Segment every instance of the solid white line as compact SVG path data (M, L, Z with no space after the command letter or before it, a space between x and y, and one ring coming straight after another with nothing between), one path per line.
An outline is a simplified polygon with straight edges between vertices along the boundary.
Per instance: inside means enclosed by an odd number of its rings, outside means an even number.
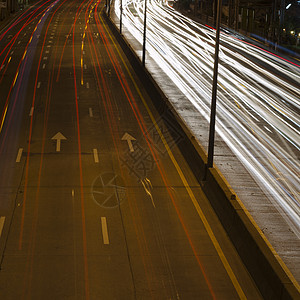
M92 108L89 108L89 116L92 117L93 117L93 112Z
M16 160L17 164L18 163L20 162L23 150L23 148L19 148Z
M31 109L29 114L30 118L32 116L34 111L34 107L31 107Z
M97 151L97 149L93 149L93 151L94 159L95 163L99 163L98 149Z
M6 217L0 217L0 238L2 233L2 231L4 226L5 218Z
M107 245L108 243L109 245L109 239L108 235L107 224L106 217L101 217L102 231L103 239L103 243Z

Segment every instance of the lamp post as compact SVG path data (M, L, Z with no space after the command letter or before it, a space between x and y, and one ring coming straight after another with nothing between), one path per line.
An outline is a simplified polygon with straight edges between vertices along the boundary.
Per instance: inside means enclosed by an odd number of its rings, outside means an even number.
M123 0L120 0L120 34L122 34L122 22L123 8L123 3L122 5Z
M213 81L212 94L211 107L210 124L209 137L208 154L208 158L205 170L204 180L206 180L207 173L208 169L213 167L214 148L215 132L216 109L217 89L217 79L218 73L219 51L219 47L220 29L221 7L222 0L218 0L217 10L216 27L216 36L215 49L214 66Z
M147 0L145 0L144 5L144 29L143 40L143 44L142 61L142 65L145 66L145 62L146 50L146 25L147 9Z

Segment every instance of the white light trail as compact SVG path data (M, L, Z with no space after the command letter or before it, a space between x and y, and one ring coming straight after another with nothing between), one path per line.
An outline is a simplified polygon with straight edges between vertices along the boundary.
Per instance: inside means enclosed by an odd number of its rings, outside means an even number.
M218 133L267 193L275 204L280 206L280 210L291 226L296 234L300 237L299 169L300 103L300 67L257 47L251 45L232 35L221 33L221 40L219 74L219 88L217 104L218 117L216 129ZM214 56L214 41L215 31L197 23L183 16L171 8L162 5L157 1L151 0L148 6L147 18L147 51L193 105L208 121L209 119ZM142 43L143 34L144 0L123 0L123 24L138 41ZM119 0L115 1L115 13L119 17Z

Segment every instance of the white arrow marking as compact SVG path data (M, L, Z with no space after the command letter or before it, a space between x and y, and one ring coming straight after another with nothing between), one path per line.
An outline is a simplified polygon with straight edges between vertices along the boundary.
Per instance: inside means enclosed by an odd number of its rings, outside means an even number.
M133 149L132 141L137 140L129 134L127 133L125 133L122 138L122 140L126 140L128 144L130 151L130 152L134 152L134 147Z
M57 140L56 148L56 152L60 152L61 140L66 140L66 136L65 138L59 131L55 136L52 137L52 140Z

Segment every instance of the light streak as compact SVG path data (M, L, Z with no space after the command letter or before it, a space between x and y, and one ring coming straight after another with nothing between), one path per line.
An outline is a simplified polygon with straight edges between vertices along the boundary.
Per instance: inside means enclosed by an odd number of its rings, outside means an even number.
M217 132L254 177L263 189L271 195L270 200L280 206L280 210L298 236L300 236L299 169L300 103L300 66L230 35L222 33L221 37L220 58ZM207 121L209 120L212 77L214 56L214 42L215 30L196 23L181 15L172 9L152 0L148 5L147 36L147 50L151 56L173 82ZM143 0L123 0L123 25L141 44L143 36ZM115 0L115 13L119 17L119 0ZM280 172L282 181L277 179Z

